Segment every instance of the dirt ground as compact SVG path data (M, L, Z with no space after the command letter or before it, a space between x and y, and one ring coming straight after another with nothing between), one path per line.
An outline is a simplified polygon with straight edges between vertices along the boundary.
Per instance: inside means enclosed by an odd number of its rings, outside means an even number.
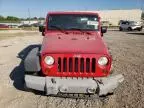
M38 93L24 91L23 86L24 81L23 80L24 73L22 63L22 61L26 55L26 51L28 52L30 49L30 47L34 47L41 43L43 37L38 33L32 34L28 34L21 36L15 37L8 39L0 40L0 96L0 108L144 108L144 31L140 32L125 32L113 31L109 31L105 34L104 39L110 50L113 57L113 72L116 74L122 73L126 79L120 87L115 91L114 95L109 96L105 99L86 100L86 99L67 99L55 97L49 97L41 95ZM0 38L2 35L0 32Z
M19 37L31 35L37 35L37 31L33 31L19 30L0 30L0 40L7 39L15 37Z

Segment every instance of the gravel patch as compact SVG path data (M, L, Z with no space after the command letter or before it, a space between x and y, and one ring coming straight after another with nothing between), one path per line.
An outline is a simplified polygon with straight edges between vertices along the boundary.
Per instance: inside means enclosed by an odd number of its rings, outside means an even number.
M125 32L113 31L109 31L105 34L104 39L109 48L111 53L113 57L113 70L115 74L123 73L125 80L121 86L115 91L114 95L111 95L104 99L100 98L100 99L89 100L85 99L74 99L54 97L50 97L44 96L39 93L29 91L25 91L22 89L23 85L23 67L19 66L22 63L20 58L18 55L23 53L23 49L30 45L37 45L41 43L43 37L38 33L32 35L28 35L23 37L20 36L8 39L9 40L0 40L0 70L1 68L0 75L1 75L0 80L0 107L3 108L59 108L143 108L144 106L144 58L143 60L144 54L144 37L143 32L139 33L131 32L133 33Z

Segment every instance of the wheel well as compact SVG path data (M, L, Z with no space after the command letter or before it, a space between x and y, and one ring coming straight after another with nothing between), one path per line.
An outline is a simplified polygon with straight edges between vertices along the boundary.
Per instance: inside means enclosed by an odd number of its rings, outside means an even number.
M37 72L41 70L40 61L39 53L40 49L37 47L35 48L33 48L28 54L24 61L24 67L26 72Z

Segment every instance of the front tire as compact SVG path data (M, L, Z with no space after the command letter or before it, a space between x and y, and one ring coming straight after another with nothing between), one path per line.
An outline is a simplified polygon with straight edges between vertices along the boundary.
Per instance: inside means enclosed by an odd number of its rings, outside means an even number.
M132 31L132 28L130 27L128 27L128 31Z
M120 26L119 29L119 31L122 31L123 30Z
M142 31L142 27L138 29L138 31Z

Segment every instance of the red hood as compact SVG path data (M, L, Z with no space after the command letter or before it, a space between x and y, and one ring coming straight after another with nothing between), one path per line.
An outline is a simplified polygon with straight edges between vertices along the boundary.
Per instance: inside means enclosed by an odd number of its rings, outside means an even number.
M76 33L71 33L67 34L61 33L58 34L54 33L48 33L47 36L44 37L42 47L42 54L49 53L54 53L52 54L61 53L88 53L92 54L96 53L103 54L107 54L107 48L106 48L104 43L101 37L100 38L98 33L86 34L78 33L74 32Z

